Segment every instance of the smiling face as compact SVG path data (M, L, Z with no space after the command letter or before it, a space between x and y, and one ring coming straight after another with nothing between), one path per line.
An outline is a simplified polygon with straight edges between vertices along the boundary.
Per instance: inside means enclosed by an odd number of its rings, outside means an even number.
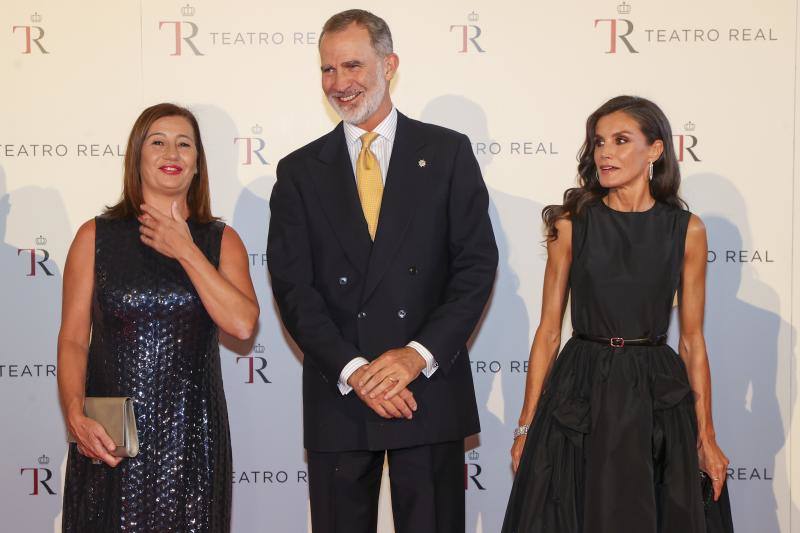
M656 140L651 144L643 133L636 119L623 111L616 111L599 119L595 128L594 153L594 161L599 173L600 184L606 188L615 188L628 185L637 180L648 180L648 167L650 162L655 162L660 157L663 150L663 140Z
M388 89L389 83L398 66L398 57L393 53L382 58L372 45L368 30L354 22L343 30L324 34L320 46L322 81L322 88L332 106L343 120L370 132L390 112L392 105Z
M167 116L155 120L147 132L141 149L140 172L143 193L153 193L174 196L185 195L197 170L197 151L193 127L186 118L179 116Z

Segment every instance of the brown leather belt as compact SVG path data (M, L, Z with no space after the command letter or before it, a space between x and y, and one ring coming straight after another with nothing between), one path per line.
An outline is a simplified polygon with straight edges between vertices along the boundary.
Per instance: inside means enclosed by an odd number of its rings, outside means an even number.
M613 337L609 338L584 334L573 332L573 337L580 339L610 346L616 348L621 348L627 345L632 346L655 346L666 344L667 335L663 334L655 337L651 337L628 339L620 337Z

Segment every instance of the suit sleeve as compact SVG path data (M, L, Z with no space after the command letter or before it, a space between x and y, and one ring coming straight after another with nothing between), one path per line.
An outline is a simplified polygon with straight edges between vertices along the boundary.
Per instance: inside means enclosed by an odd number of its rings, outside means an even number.
M467 137L462 135L455 158L448 209L450 274L441 305L434 310L415 339L432 353L444 373L448 373L456 359L462 352L483 311L493 285L498 261L498 253L488 211L489 197L483 178Z
M301 195L286 168L286 164L282 160L277 166L277 178L270 200L271 215L268 234L267 255L273 293L285 326L306 357L310 358L321 370L328 382L335 387L342 369L353 359L361 355L356 346L343 338L339 329L330 316L325 301L313 284L314 279L311 247L304 206Z

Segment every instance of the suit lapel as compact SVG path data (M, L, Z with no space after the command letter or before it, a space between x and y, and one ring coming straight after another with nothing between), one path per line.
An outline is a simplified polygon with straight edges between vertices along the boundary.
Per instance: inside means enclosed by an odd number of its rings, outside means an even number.
M342 247L353 264L361 273L365 271L372 244L359 200L351 163L345 141L342 122L328 135L317 160L311 160L313 180L320 198L320 203Z
M362 301L366 302L384 275L400 246L418 203L417 197L424 192L424 167L420 167L418 153L424 144L424 140L415 123L398 112L397 128L383 195L376 237L372 247Z

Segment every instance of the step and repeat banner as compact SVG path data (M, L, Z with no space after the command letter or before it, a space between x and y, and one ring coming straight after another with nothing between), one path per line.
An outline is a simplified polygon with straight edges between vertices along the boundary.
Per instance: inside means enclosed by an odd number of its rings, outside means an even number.
M484 431L467 442L464 464L468 533L498 532L512 479L508 454L522 401L530 343L538 321L545 256L539 216L544 205L559 202L564 189L572 185L586 117L605 100L619 94L637 94L656 100L670 118L683 175L682 195L707 226L709 240L706 330L714 387L714 412L719 441L731 460L728 478L738 532L800 532L795 493L800 486L800 467L791 461L797 395L795 362L798 320L791 319L800 302L793 260L800 258L796 164L797 108L797 2L724 0L655 2L602 0L434 2L377 0L368 7L389 22L400 59L399 73L392 85L393 102L408 116L468 133L491 195L491 213L501 257L496 285L482 325L474 337L471 362ZM59 532L66 447L56 388L56 339L60 321L62 275L66 253L77 228L119 197L127 133L142 109L163 100L188 106L198 115L209 159L214 213L234 227L245 242L262 312L258 331L253 343L226 342L221 356L233 439L233 531L296 533L309 531L306 462L302 445L301 356L278 319L267 276L266 235L270 215L268 201L280 157L329 131L338 121L321 92L317 47L322 24L332 13L355 6L337 1L277 2L258 0L5 1L0 9L0 324L0 509L3 532ZM392 531L388 495L383 494L380 531Z

